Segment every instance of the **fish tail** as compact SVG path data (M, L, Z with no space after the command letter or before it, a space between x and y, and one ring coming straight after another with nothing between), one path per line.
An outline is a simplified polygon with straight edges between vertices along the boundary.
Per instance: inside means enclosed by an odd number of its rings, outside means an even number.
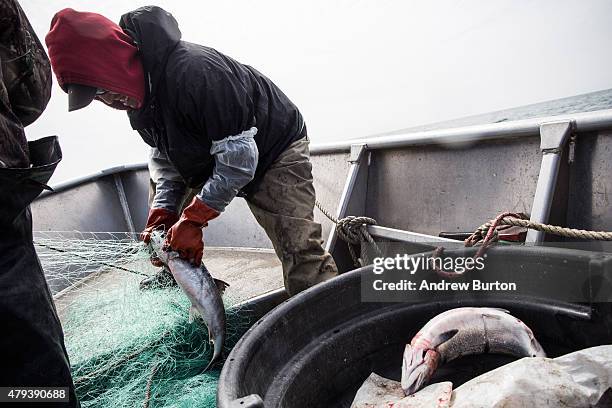
M226 288L230 286L229 283L226 282L220 279L213 278L213 280L220 294L223 295L226 289Z
M223 346L221 342L215 342L214 340L210 342L212 342L214 346L214 350L213 355L210 361L206 367L203 371L204 372L208 371L211 366L220 359L222 352L222 348Z

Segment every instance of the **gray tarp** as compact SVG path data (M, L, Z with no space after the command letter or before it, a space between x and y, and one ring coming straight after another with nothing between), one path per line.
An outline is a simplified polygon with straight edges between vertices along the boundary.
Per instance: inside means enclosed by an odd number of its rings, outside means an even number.
M398 381L389 380L372 373L364 383L357 393L351 408L388 408L392 403L394 408L438 407L443 408L489 408L558 407L562 406L579 408L596 407L612 407L612 346L606 345L582 350L553 359L537 357L533 358L527 357L498 368L473 379L453 390L450 381L431 385L411 396L405 397Z

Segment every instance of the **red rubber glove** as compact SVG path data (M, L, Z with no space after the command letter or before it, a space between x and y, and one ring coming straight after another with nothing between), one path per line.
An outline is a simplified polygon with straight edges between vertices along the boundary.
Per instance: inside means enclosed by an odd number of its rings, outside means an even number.
M171 227L167 234L165 244L178 253L180 257L188 261L197 266L201 264L203 249L203 237L202 228L208 225L208 221L217 217L220 213L216 210L211 208L195 196L191 202L183 211L179 220L175 225Z
M146 243L149 243L151 234L155 230L160 230L167 231L177 222L179 218L177 214L169 210L162 208L152 208L149 213L145 229L141 232L140 237L141 240Z
M140 235L140 239L147 244L150 242L151 233L155 230L162 230L167 231L177 222L179 218L177 214L169 210L162 208L152 208L149 213L146 226ZM157 267L164 266L160 259L155 256L151 256L150 260L153 265Z

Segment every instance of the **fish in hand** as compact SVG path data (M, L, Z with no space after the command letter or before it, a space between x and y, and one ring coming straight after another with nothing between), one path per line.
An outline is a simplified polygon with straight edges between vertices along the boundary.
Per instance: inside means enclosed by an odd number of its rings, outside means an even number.
M190 322L195 315L201 315L208 329L209 340L213 345L214 351L211 359L204 371L208 370L221 356L226 334L226 318L222 295L226 287L229 286L226 282L213 278L209 272L203 264L198 267L179 257L178 253L164 248L164 241L162 235L156 232L152 234L150 243L157 256L168 268L181 289L187 296L191 302L190 313Z

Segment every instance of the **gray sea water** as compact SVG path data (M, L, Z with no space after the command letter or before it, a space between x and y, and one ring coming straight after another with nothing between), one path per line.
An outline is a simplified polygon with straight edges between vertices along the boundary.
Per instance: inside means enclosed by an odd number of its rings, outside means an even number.
M456 119L403 129L375 136L391 135L403 133L408 133L421 131L477 125L533 118L610 109L612 108L612 89L609 89L600 91L559 99L503 110Z

